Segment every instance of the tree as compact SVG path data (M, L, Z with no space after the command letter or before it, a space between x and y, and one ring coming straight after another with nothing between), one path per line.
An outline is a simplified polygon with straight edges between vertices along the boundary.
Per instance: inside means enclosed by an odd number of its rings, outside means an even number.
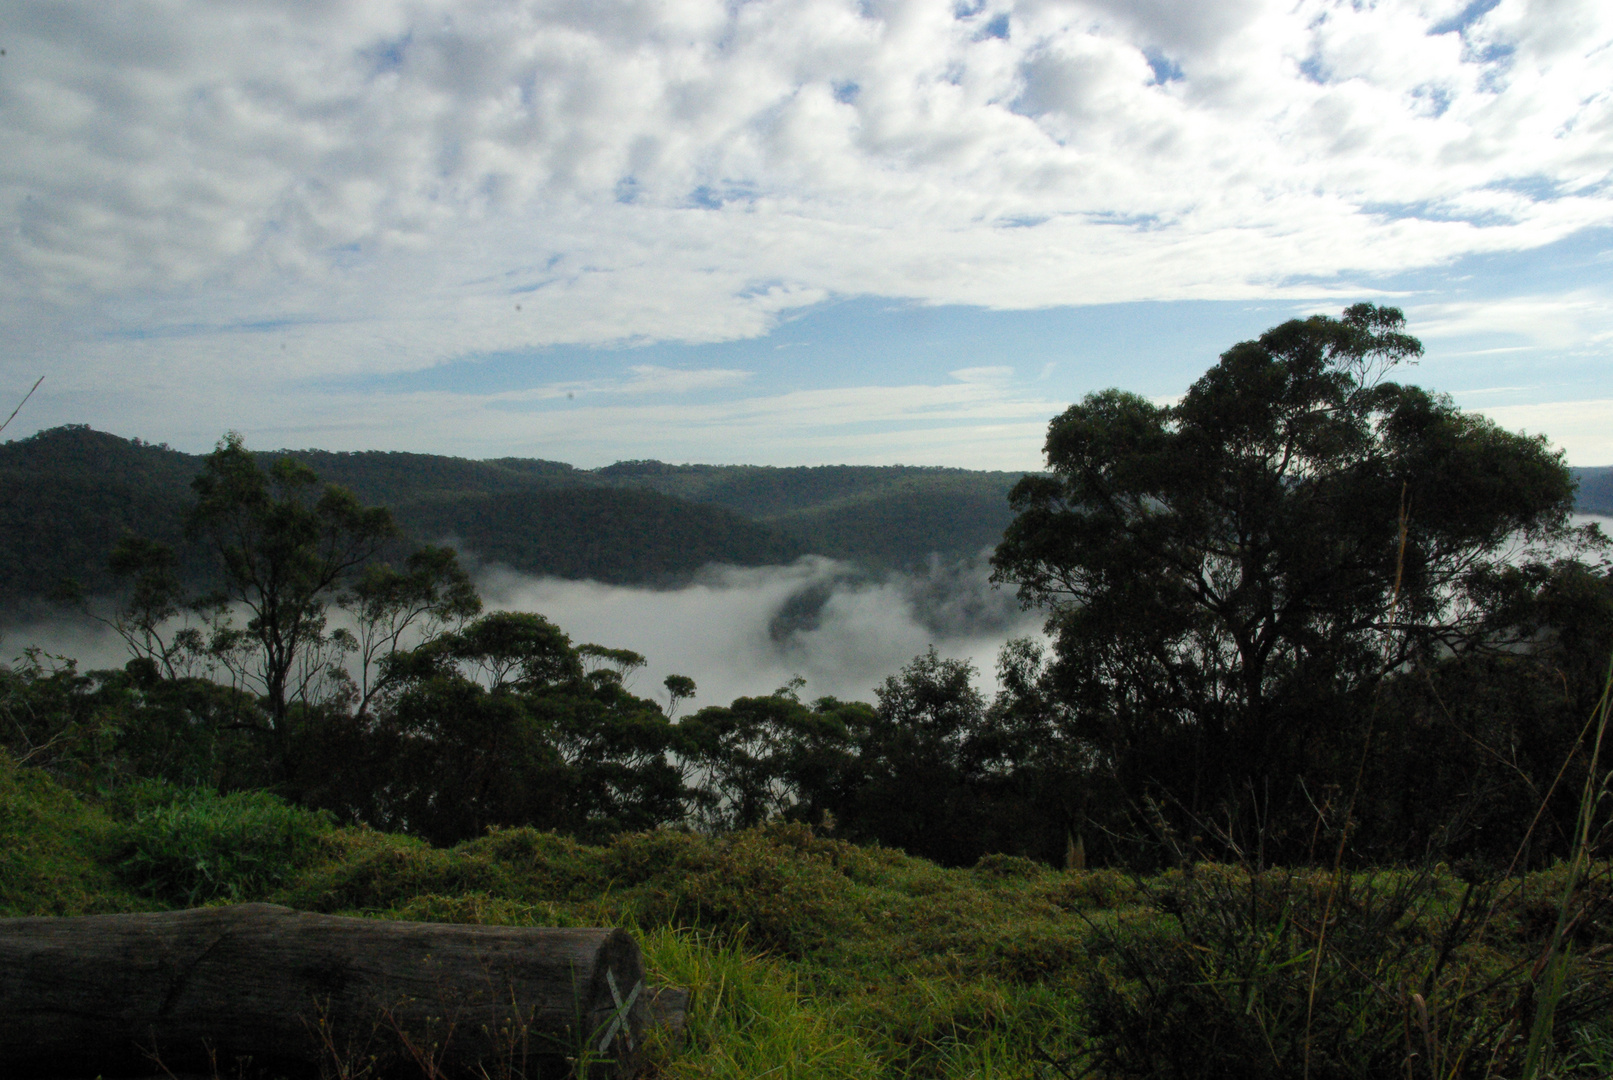
M61 583L57 599L76 605L85 616L110 628L123 640L132 659L140 660L171 680L188 673L206 645L199 631L191 625L173 626L175 619L191 613L186 590L179 577L179 556L169 544L127 533L116 542L108 558L108 569L123 588L108 614L104 614L86 597L80 584L72 578Z
M1176 405L1161 406L1117 389L1093 394L1051 421L1045 449L1049 472L1024 478L1009 496L1016 514L993 558L995 581L1017 585L1022 603L1046 609L1055 653L1041 680L1060 710L1058 723L1132 799L1157 798L1181 809L1185 828L1201 828L1217 813L1227 837L1273 830L1282 811L1305 805L1307 777L1344 774L1374 687L1409 663L1458 651L1518 645L1499 620L1492 585L1513 565L1540 564L1597 538L1570 525L1574 485L1562 460L1541 438L1509 433L1427 391L1386 381L1386 372L1422 352L1397 309L1361 304L1342 315L1290 321L1229 349Z
M789 818L832 827L862 781L856 743L873 721L873 712L865 703L846 703L824 697L807 706L795 693L805 681L797 679L767 696L735 699L730 706L707 706L676 725L682 740L680 755L696 783L689 792L689 818L708 833L753 827L775 818Z
M329 762L305 780L306 801L378 827L403 828L443 844L474 838L491 826L529 825L596 840L627 830L655 828L681 819L686 796L681 771L668 759L681 739L657 704L625 690L621 672L643 662L636 652L573 645L568 636L541 615L500 610L383 659L380 669L391 690L378 700L373 716L322 725L311 737L325 742Z
M363 507L351 493L334 485L321 485L312 470L290 458L279 458L265 471L233 431L221 440L192 484L198 499L191 516L191 527L215 553L223 569L223 600L245 606L250 617L239 637L253 646L250 662L266 698L267 712L283 763L291 757L287 710L299 687L293 684L294 672L305 681L319 676L325 665L306 663L333 641L326 634L325 605L357 570L374 558L395 530L387 509Z
M482 601L452 548L427 546L409 554L401 571L386 562L367 565L355 583L337 601L353 617L359 669L357 713L363 717L369 710L373 700L392 686L397 666L388 662L403 650L407 639L417 646L458 628L481 612Z
M693 698L697 691L696 683L692 678L678 674L670 674L662 681L668 696L667 716L669 720L675 719L680 703Z

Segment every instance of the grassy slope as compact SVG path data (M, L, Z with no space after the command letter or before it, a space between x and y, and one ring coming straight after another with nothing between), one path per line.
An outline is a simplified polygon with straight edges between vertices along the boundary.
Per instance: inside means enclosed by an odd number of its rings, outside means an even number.
M0 750L0 917L33 914L70 915L149 909L157 904L136 894L121 883L109 864L113 856L115 824L100 808L90 805L36 770L16 766L4 750Z
M1055 1075L1035 1062L1043 1051L1059 1057L1079 1049L1087 1020L1081 995L1112 956L1090 951L1104 936L1166 942L1151 956L1203 958L1198 946L1180 943L1173 898L1249 880L1234 869L1209 867L1138 881L1114 871L1057 872L1017 858L990 857L971 870L946 870L890 850L861 848L815 835L803 826L772 826L715 839L671 832L631 835L594 848L528 829L505 830L445 851L402 836L323 826L308 835L294 871L244 889L210 878L233 899L275 901L304 909L390 918L516 925L626 925L637 935L656 977L691 989L691 1039L679 1049L657 1048L655 1075L670 1077L934 1077ZM132 816L143 800L124 796L103 808L0 756L0 915L145 909L179 904L189 883L148 874L142 891L118 867L141 835L159 862L188 873L194 851L173 839L250 855L255 843L240 825L306 812L242 805L210 795L191 802L235 823L211 832L203 814L176 830L171 812ZM1556 879L1550 872L1523 880L1491 930L1484 963L1530 963L1541 924L1553 921ZM1423 955L1463 889L1447 875L1436 882L1427 910L1406 927ZM1304 969L1291 960L1276 965L1290 998ZM1320 894L1326 875L1299 878L1299 890ZM1267 1007L1250 988L1249 1009ZM282 843L284 821L268 829ZM1411 973L1382 972L1391 983Z
M1069 983L1085 924L1071 912L1095 915L1133 895L1117 874L1057 874L1018 859L998 860L974 871L948 871L889 850L859 848L792 826L755 830L718 841L670 831L629 836L595 848L532 830L509 830L448 850L369 830L328 830L298 877L283 887L236 895L321 911L407 919L527 925L626 925L637 934L658 979L692 989L690 1044L659 1060L660 1075L748 1077L784 1064L788 1076L977 1075L1074 1030ZM0 916L175 907L177 895L135 891L114 868L128 854L130 825L37 773L0 761Z

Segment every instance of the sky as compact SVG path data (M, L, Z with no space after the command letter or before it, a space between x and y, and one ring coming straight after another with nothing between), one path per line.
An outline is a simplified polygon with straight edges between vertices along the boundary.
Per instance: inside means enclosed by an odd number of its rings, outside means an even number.
M1366 300L1401 307L1428 352L1405 376L1513 429L1545 434L1577 466L1613 465L1613 6L1598 0L1197 0L377 0L0 2L0 398L8 406L46 377L5 438L71 422L201 452L232 428L253 446L536 456L592 467L627 458L790 465L847 462L1035 469L1048 419L1090 391L1117 386L1168 401L1232 345L1286 319Z

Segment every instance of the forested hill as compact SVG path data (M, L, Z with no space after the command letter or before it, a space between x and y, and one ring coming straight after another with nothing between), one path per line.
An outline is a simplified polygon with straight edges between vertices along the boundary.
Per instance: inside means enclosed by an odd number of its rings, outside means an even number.
M935 555L967 556L997 542L1010 516L1005 496L1019 474L901 466L776 467L684 465L634 461L586 471L561 462L514 458L479 461L427 454L303 450L265 452L266 459L288 454L309 465L322 479L349 487L365 503L391 506L409 541L451 540L478 557L528 572L622 583L669 584L710 562L766 566L813 552L878 565L910 565ZM179 547L191 567L202 562L185 544L183 518L202 457L72 424L0 445L0 603L43 598L68 578L95 594L112 586L105 562L113 542L129 531Z
M1575 468L1571 470L1578 482L1576 507L1581 513L1613 516L1613 466L1595 468Z

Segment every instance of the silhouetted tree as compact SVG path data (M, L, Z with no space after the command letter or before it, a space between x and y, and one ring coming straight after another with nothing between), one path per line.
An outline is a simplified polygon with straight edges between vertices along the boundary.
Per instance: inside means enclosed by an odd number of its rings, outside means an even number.
M995 581L1017 585L1023 603L1046 609L1055 652L1042 683L1061 710L1062 735L1080 742L1137 805L1149 796L1178 810L1183 831L1219 829L1227 841L1254 843L1311 812L1301 783L1350 773L1372 690L1390 673L1455 652L1507 646L1513 637L1490 585L1512 565L1537 565L1593 538L1570 525L1574 486L1561 458L1541 438L1512 434L1421 389L1385 381L1386 372L1421 352L1398 310L1362 304L1334 317L1293 320L1229 349L1177 404L1165 407L1117 389L1095 393L1051 421L1046 446L1048 473L1024 478L1010 495L1017 515L995 553Z
M359 569L374 558L394 532L391 516L385 508L366 508L350 493L333 485L321 485L312 470L290 458L280 458L266 472L246 448L240 435L232 432L222 439L192 484L197 497L190 524L216 555L223 570L223 601L244 605L250 617L235 643L250 646L248 661L263 689L269 722L283 761L292 753L287 711L296 688L290 682L300 666L305 678L317 677L319 664L309 664L310 652L330 643L326 635L326 605Z

